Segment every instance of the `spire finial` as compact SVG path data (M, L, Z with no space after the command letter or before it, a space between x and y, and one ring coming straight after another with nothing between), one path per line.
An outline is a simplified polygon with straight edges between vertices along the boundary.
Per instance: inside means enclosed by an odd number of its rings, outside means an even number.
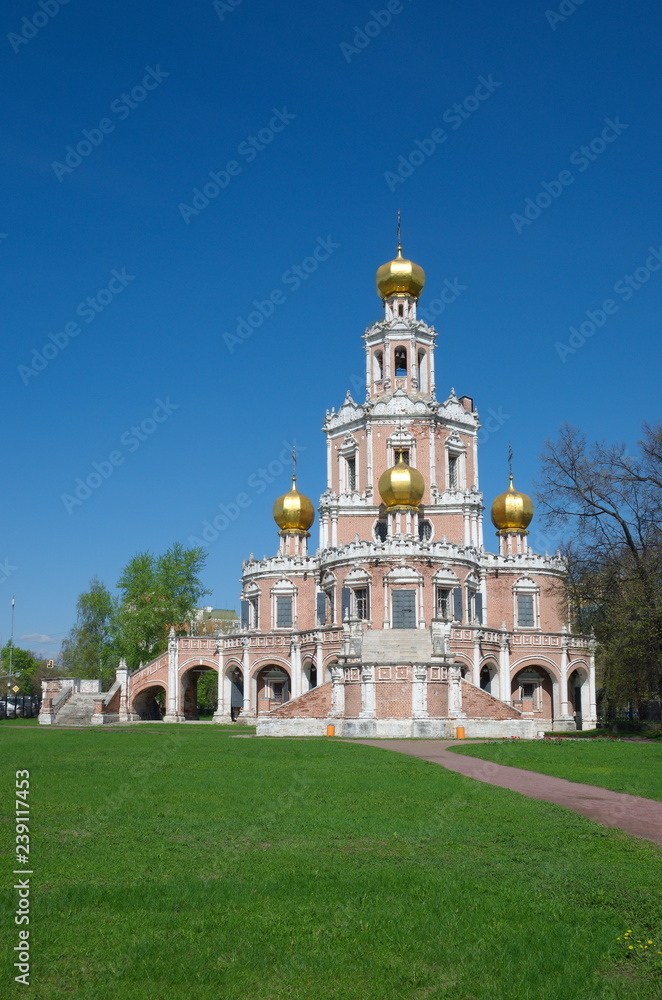
M401 234L401 212L399 209L397 212L397 251L400 255L402 253Z
M296 448L297 447L293 446L292 451L292 478L293 486L296 482L296 465L297 461L296 454Z
M509 472L509 476L512 481L513 478L512 466L513 460L513 454L512 443L509 441L508 454Z

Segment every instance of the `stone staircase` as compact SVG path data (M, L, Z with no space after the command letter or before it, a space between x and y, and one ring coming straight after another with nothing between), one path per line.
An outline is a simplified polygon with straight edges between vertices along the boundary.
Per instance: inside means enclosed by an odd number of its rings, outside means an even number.
M432 642L430 632L426 630L412 629L390 629L388 630L366 630L363 634L362 641L361 662L372 664L387 664L430 663L432 656Z
M54 725L71 727L82 726L89 727L94 710L94 699L103 696L99 694L73 693L58 712L54 720Z

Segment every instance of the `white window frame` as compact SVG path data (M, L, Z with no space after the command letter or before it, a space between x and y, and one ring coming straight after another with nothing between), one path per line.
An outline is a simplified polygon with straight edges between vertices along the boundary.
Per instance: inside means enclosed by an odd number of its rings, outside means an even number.
M540 629L540 590L539 585L529 578L520 578L515 584L513 588L513 620L515 629L527 632L535 631ZM528 596L533 597L533 625L521 625L519 622L519 597Z
M278 631L288 631L296 628L297 616L297 588L289 581L285 580L281 580L271 588L271 613L272 629ZM292 622L290 626L278 625L278 606L277 599L280 597L290 597L292 602Z

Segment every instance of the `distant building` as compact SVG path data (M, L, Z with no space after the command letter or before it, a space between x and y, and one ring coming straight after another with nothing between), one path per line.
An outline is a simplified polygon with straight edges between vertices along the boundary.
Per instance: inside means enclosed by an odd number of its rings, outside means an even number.
M534 512L529 497L514 488L512 473L507 490L493 501L491 513L498 540L497 554L484 548L483 501L478 475L478 414L470 397L451 393L441 402L436 397L435 330L417 317L417 304L426 279L421 267L403 258L400 244L395 258L377 270L377 288L384 305L384 318L364 331L366 400L357 403L348 392L340 409L326 414L327 485L318 505L319 548L309 553L309 536L316 511L293 477L292 488L273 505L280 538L278 554L263 560L250 559L243 565L241 619L237 633L202 621L199 636L170 637L169 651L131 675L121 667L113 700L97 716L134 719L157 690L166 690L167 721L194 717L196 679L203 668L219 671L218 722L240 713L241 720L258 722L258 733L278 735L321 734L333 723L339 735L446 736L462 725L467 735L534 735L542 729L567 730L596 723L593 643L589 639L571 635L559 616L563 563L559 556L537 555L528 546L528 527Z

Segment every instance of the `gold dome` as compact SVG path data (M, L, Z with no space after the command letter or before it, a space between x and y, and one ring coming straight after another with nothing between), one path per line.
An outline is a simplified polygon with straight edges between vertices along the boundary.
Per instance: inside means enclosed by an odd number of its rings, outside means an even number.
M376 273L376 283L378 293L383 301L394 295L404 295L418 300L425 283L425 272L420 266L402 257L402 245L398 243L397 254L396 258L380 266Z
M515 490L513 483L513 476L510 475L509 487L506 492L498 496L492 504L491 513L492 521L499 533L527 533L528 526L533 516L533 505L530 497Z
M292 476L292 490L275 500L273 508L273 516L281 532L306 535L314 520L314 509L311 500L299 492L296 487L296 477Z
M378 488L383 502L388 509L395 509L400 507L415 508L420 504L425 490L424 479L419 471L405 463L402 452L400 452L398 462L382 474L379 480Z

